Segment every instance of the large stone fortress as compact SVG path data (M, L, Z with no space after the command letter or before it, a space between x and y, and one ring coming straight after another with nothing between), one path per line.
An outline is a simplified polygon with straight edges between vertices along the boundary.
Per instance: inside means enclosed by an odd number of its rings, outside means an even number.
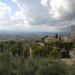
M72 26L71 29L70 35L70 39L71 41L75 41L75 26Z

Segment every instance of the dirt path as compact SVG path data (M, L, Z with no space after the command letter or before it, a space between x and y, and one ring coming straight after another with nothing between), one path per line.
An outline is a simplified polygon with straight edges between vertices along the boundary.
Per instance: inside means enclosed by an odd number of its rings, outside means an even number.
M75 50L74 48L71 52L70 50L71 59L75 59Z
M32 51L31 46L29 50L30 52L30 58L32 58Z
M70 51L70 54L71 58L65 59L61 59L68 64L74 64L75 62L75 47L74 49Z

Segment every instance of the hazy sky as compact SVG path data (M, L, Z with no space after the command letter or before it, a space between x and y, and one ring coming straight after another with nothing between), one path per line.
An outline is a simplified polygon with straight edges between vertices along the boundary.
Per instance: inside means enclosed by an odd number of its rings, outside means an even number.
M7 31L5 30L12 31L44 31L55 32L64 31L68 31L68 28L73 25L75 25L75 0L0 0L0 30L2 30Z

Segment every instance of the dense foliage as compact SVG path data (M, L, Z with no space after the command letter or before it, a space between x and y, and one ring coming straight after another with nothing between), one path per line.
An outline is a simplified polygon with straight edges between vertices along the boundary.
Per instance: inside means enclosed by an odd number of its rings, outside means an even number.
M64 50L68 53L64 56L69 55L69 49L71 49L72 45L71 43L64 43L60 40L56 40L56 41L45 43L42 45L35 43L33 44L32 42L28 42L22 41L23 42L17 41L5 41L0 42L0 75L70 75L68 74L73 75L75 75L75 74L74 70L71 69L75 69L75 65L71 66L67 65L62 62L58 60L52 59L50 58L60 58L62 56L63 59L62 53L63 52L61 52L64 47L66 49ZM69 71L70 69L70 73Z
M69 52L72 47L72 46L74 44L70 43L65 42L67 43L60 41L62 40L54 40L56 41L47 42L49 43L44 43L44 45L37 44L33 46L32 47L33 57L44 57L57 58L69 58L70 56L69 57Z
M18 41L6 41L2 42L4 41L0 42L0 52L4 52L7 51L12 54L12 56L16 57L14 56L18 55L19 56L24 56L26 59L31 56L32 57L36 58L37 57L43 57L58 58L65 58L63 57L68 58L69 56L69 51L72 47L73 44L71 43L66 43L68 42L64 43L63 41L59 40L55 40L47 43L41 43L43 44L42 46L40 42L38 45L38 43L34 43L34 45L32 42L28 42L20 41L22 42ZM65 55L64 57L62 56Z
M75 70L74 72L75 68L75 65L67 65L59 60L51 60L43 58L44 59L29 59L31 58L26 59L22 56L18 57L20 56L12 57L10 53L6 52L3 53L0 53L0 75L75 75Z

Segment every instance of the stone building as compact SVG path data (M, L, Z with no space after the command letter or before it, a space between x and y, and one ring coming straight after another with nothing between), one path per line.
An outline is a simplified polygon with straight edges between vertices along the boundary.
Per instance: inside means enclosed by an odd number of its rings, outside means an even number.
M72 26L71 29L70 35L70 39L71 41L75 41L75 26Z

